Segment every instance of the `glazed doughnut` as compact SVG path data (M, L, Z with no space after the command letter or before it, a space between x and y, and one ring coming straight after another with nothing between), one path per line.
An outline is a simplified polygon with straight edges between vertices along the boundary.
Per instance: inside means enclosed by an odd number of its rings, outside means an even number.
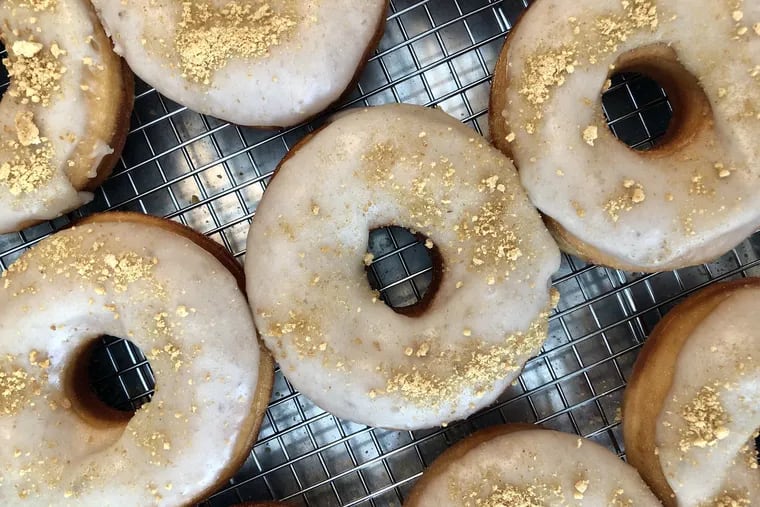
M632 506L659 506L659 502L638 475L635 470L599 444L577 436L533 426L516 424L494 427L479 431L448 449L434 461L414 487L405 503L404 507L442 507L446 506L481 507L562 505L627 507Z
M224 0L184 2L179 0L92 0L114 42L116 51L123 56L137 75L167 97L196 111L241 125L265 127L284 127L294 125L326 109L352 87L369 55L382 37L387 0L326 0L303 2L288 0Z
M115 54L89 2L85 0L3 0L0 4L0 37L9 55L3 62L10 77L10 84L0 103L0 233L16 231L39 222L57 217L92 200L92 191L107 178L118 159L126 139L133 99L133 82L131 73Z
M756 141L760 133L760 2L737 0L723 2L684 0L584 0L570 3L559 0L534 1L509 37L496 68L489 119L494 143L514 159L530 198L543 213L561 248L597 263L628 270L643 271L669 270L710 261L734 247L760 225L760 144ZM634 151L619 141L607 127L600 98L610 76L620 72L640 72L663 85L675 111L670 128L662 142L649 152Z
M265 192L249 233L246 266L248 291L257 327L288 379L319 406L340 417L375 426L404 429L430 427L465 417L492 403L517 376L526 360L538 352L547 334L547 317L551 307L549 281L561 261L558 250L521 188L512 163L471 130L441 111L406 105L388 105L344 114L291 151ZM366 269L369 231L390 225L404 226L426 236L436 262L437 276L417 311L400 315L384 304L368 284Z
M667 314L650 335L636 363L626 391L623 412L624 435L629 463L637 467L644 478L667 506L747 506L760 504L760 471L755 440L760 430L760 358L757 354L760 338L754 318L760 293L760 279L746 279L711 286L692 296Z
M272 387L273 364L270 356L259 349L255 329L241 286L243 270L219 245L176 223L142 215L122 213L96 216L41 241L2 274L0 329L0 505L184 505L211 493L243 463L255 439ZM145 352L157 380L153 400L133 414L115 411L99 401L87 381L87 360L99 335L129 338Z

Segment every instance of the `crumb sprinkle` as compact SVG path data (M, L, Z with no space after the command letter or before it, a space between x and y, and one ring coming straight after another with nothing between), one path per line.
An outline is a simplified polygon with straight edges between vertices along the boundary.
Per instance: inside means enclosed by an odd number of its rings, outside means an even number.
M274 11L268 3L258 1L254 4L232 1L219 8L206 1L183 2L181 19L177 27L175 46L180 58L180 65L184 77L194 82L206 85L211 83L213 73L225 67L232 58L255 58L266 57L272 48L281 44L293 31L297 24L292 15Z
M598 126L590 125L585 128L583 132L582 136L584 140L588 145L593 146L595 145L595 142L598 138Z
M702 448L715 446L721 440L725 439L729 434L729 430L727 426L730 421L728 415L721 403L719 393L716 389L710 386L704 386L690 402L684 406L680 415L687 425L680 432L681 439L678 445L683 453L694 447Z

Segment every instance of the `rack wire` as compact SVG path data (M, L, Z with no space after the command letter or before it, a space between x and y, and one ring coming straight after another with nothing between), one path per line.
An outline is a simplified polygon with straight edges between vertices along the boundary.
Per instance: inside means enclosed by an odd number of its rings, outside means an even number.
M563 297L550 319L549 337L539 356L529 361L518 381L491 407L458 424L426 431L387 431L340 420L323 411L295 390L277 370L274 391L259 437L246 462L229 483L202 504L209 506L225 506L249 500L285 499L298 506L399 506L420 474L443 450L477 429L505 422L530 422L596 440L623 458L625 452L619 424L619 409L625 384L642 342L662 315L688 294L717 281L760 274L760 235L755 235L713 263L672 272L644 275L595 266L565 255L553 282ZM239 127L191 112L138 82L131 131L119 165L89 205L65 217L13 234L0 236L0 268L4 269L31 245L82 216L105 210L130 210L167 217L190 226L216 240L243 262L248 226L275 167L288 150L323 120L275 132ZM528 5L527 0L391 0L385 35L355 89L340 107L344 108L398 101L439 107L486 136L490 80L505 35ZM369 244L376 258L367 276L390 306L407 306L420 300L432 276L425 248L403 229L375 230ZM639 149L650 149L667 128L671 108L661 88L641 75L617 75L602 102L612 130L622 140ZM152 373L140 350L124 340L106 337L93 356L91 372L96 390L120 409L133 410L149 399L153 385ZM0 94L7 88L7 72L0 65Z

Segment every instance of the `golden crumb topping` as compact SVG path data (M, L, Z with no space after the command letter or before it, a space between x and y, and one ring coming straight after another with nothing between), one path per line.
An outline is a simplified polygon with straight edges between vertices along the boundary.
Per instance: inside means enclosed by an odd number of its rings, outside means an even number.
M398 159L395 146L388 143L376 143L370 147L368 151L362 154L361 158L366 168L364 174L369 181L383 186L394 178L393 171L393 165Z
M635 504L632 499L626 496L624 489L619 488L614 491L610 504L613 507L631 507Z
M759 468L758 461L760 458L760 449L757 448L755 444L755 440L760 437L760 431L758 431L752 436L751 440L740 449L740 455L749 469L754 470Z
M106 250L102 241L96 241L88 248L81 247L86 238L82 235L62 234L49 238L35 246L9 267L2 275L6 289L13 285L13 273L27 271L32 264L36 267L42 279L54 283L56 277L75 278L91 284L96 294L106 294L109 289L117 293L126 292L131 285L144 279L149 282L148 294L163 297L165 291L162 285L154 278L153 271L158 262L157 258L149 258L132 251L113 253Z
M704 507L743 507L751 505L751 501L745 494L741 494L734 492L724 492L721 496L706 504L704 504Z
M730 422L729 417L721 403L719 393L714 387L704 386L692 401L685 405L681 413L686 425L680 432L681 439L679 445L681 451L685 452L694 447L702 448L715 445L721 440L726 438L729 434L729 430L727 426Z
M271 48L280 44L294 29L296 22L291 15L275 12L268 3L259 0L254 4L232 1L218 9L208 2L183 2L181 20L178 25L175 40L175 46L180 58L181 69L184 77L198 83L209 85L214 72L224 68L232 58L253 58L267 56Z
M281 322L270 322L265 335L277 338L280 344L280 349L284 351L282 344L282 339L284 338L291 341L295 346L300 360L306 357L314 357L321 354L326 357L328 352L333 351L323 339L324 334L322 328L319 318L308 313L298 313L293 311L289 311L288 320ZM339 360L335 362L343 362Z
M52 145L47 138L39 138L39 131L33 122L33 115L22 113L16 117L17 140L9 139L3 143L4 150L11 154L10 159L0 163L0 184L7 188L14 197L35 192L50 181L56 172L52 164L54 153Z
M625 41L635 32L644 30L655 31L659 25L657 6L650 0L622 0L621 5L621 13L600 17L590 23L582 23L576 18L569 18L569 28L573 34L573 40L558 47L537 47L525 61L524 70L519 77L518 91L533 107L521 128L531 135L536 132L537 124L543 117L542 107L549 99L556 88L563 86L568 77L580 66L596 64L601 55L608 54L616 51L619 44ZM593 145L592 130L587 127L583 136L586 142Z
M704 176L700 174L694 174L691 179L691 183L689 189L689 195L710 195L715 193L715 190L707 187Z
M566 47L556 50L539 50L536 55L529 57L526 63L522 87L519 92L533 105L539 105L545 103L549 98L552 89L563 85L566 79L566 75L572 73L578 62L576 61L577 49L570 47Z
M22 104L41 104L47 107L53 98L61 92L60 82L66 70L59 58L62 53L58 51L53 52L44 48L42 44L31 41L16 41L10 49L8 58L3 59L2 63L7 68L10 79L10 85L7 91L8 95Z
M501 159L492 159L494 174L473 181L464 176L457 176L458 170L448 158L441 157L431 162L422 162L420 155L412 148L401 148L389 143L376 143L362 155L363 169L356 174L373 187L385 188L392 192L408 211L411 221L408 225L421 232L450 227L449 223L455 220L453 228L458 243L446 245L473 271L483 274L485 282L491 285L508 278L516 271L519 259L531 256L524 249L523 242L527 235L513 219L521 202L508 180L497 173L505 162ZM452 204L464 188L475 188L484 197L455 216L451 215ZM483 164L486 148L473 137L471 156ZM419 175L405 185L403 171L410 166L414 167ZM418 139L424 149L425 137Z
M544 507L550 505L576 505L572 502L567 502L568 495L577 501L583 500L584 496L590 487L591 481L585 478L580 478L573 483L569 492L559 482L552 484L536 478L531 482L520 484L513 484L507 483L500 472L495 468L481 470L479 480L463 481L455 478L450 480L448 488L449 496L456 505L461 505L465 507ZM611 507L632 507L635 502L619 487L609 492L607 505ZM526 451L525 462L530 463L535 462L538 456ZM561 479L556 473L550 475L558 481ZM527 464L528 468L532 469L533 465Z
M486 343L473 336L469 341L469 345L462 346L460 350L436 350L436 339L427 347L425 353L427 360L390 368L386 373L387 381L383 393L397 393L409 402L419 406L438 406L445 403L457 404L459 399L471 388L475 390L475 396L481 396L493 388L494 383L503 378L509 373L518 370L526 356L532 354L545 340L548 327L548 313L542 313L529 327L527 331L515 333L505 337L501 344L495 345Z
M646 196L643 185L631 179L625 179L622 184L623 188L622 192L608 200L603 207L604 211L608 213L613 222L618 222L623 212L631 211L635 205L645 202Z
M47 380L47 369L50 364L49 360L40 361L36 356L30 357L30 364L34 369L30 371L15 357L8 355L0 359L0 415L14 415L26 408L35 406L37 398L41 396L41 387Z
M39 129L34 122L34 114L30 111L16 113L15 124L19 143L23 146L37 145L42 143Z
M137 418L129 425L128 430L137 446L145 450L149 456L147 461L152 465L157 466L165 466L169 464L170 460L167 452L172 450L172 442L168 435L163 431L158 430L148 424L151 418L143 417L155 408L148 406L144 406L140 410L141 417Z
M582 134L584 141L591 146L595 146L595 141L599 138L599 130L597 126L591 125L585 128Z
M505 337L501 344L486 343L474 336L471 330L465 329L462 334L469 338L468 343L456 351L440 348L437 335L421 336L401 352L409 361L397 366L384 366L378 371L387 379L384 387L370 390L367 394L371 399L384 394L396 393L411 403L421 406L439 406L445 403L456 403L470 386L474 386L476 396L480 396L493 388L493 384L510 372L518 370L526 356L535 352L545 339L548 327L548 312L544 312L534 321L525 332L518 332ZM285 321L274 321L270 312L260 311L258 316L269 320L265 334L277 340L277 347L283 356L289 346L294 346L299 359L320 357L324 366L335 369L349 371L353 366L354 361L328 344L319 316L309 312L297 312L290 310ZM379 350L380 344L375 343L374 348Z
M466 507L541 507L565 502L561 486L557 485L552 486L537 480L523 485L505 483L497 470L484 470L479 481L465 483L455 479L451 480L449 484L449 496L454 503Z
M36 12L49 11L54 11L58 4L58 0L6 0L11 4L17 7L30 9Z
M512 485L492 486L492 491L486 497L474 498L466 498L464 502L464 507L500 507L504 506L525 507L542 507L546 505L545 493L544 488L532 485L521 487Z
M524 255L519 246L521 241L516 232L507 225L503 219L507 211L505 202L501 198L484 203L476 213L471 214L456 227L460 242L475 240L476 244L471 262L473 267L477 268L486 264L500 271L501 265L507 265L505 276L515 268L514 262Z

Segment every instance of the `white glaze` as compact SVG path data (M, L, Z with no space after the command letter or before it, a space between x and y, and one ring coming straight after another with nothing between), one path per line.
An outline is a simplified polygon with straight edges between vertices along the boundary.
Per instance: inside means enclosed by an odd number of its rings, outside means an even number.
M105 89L98 72L91 70L107 64L100 54L108 48L95 48L88 40L100 27L94 24L95 19L88 1L82 0L59 0L54 10L33 11L20 5L26 5L20 0L0 1L0 24L6 48L11 56L14 41L31 39L44 45L42 52L48 53L52 45L56 44L67 53L60 56L59 61L67 69L60 81L61 91L47 107L41 104L21 104L8 93L4 94L0 103L0 141L16 138L15 117L20 112L32 112L41 137L47 137L53 145L54 157L51 163L55 170L53 178L33 192L13 196L6 185L0 185L0 233L18 230L25 223L55 218L92 200L92 193L76 191L67 176L68 163L79 143L92 142L92 134L86 129L92 115L86 104L88 96L94 95L107 100L111 91ZM94 177L103 157L103 150L96 147L107 144L107 140L94 140L91 161L85 161L90 169L89 173ZM13 154L0 142L0 166ZM90 59L92 66L85 65L85 59Z
M534 108L521 92L529 57L579 41L581 55L589 44L584 37L595 33L594 24L603 16L625 16L620 0L565 2L558 0L534 1L509 39L508 106L501 114L516 137L510 146L526 190L537 207L562 225L572 235L619 262L649 270L708 261L724 253L754 231L760 221L760 150L757 138L760 127L760 66L760 36L753 27L760 21L760 2L737 0L726 1L654 0L646 3L657 7L658 27L653 31L647 28L635 31L611 51L599 55L595 65L580 57L570 73L564 72L564 85L550 88L550 96L540 107L545 119L536 123L537 131L531 136L524 128L533 116ZM683 149L664 157L647 157L625 147L606 126L599 97L618 57L634 49L660 43L673 48L684 66L699 79L713 111L714 129L698 136ZM616 223L603 208L605 203L622 192L624 180L633 180L642 185L646 200L621 215ZM598 137L592 147L584 141L583 132L588 126L598 127ZM701 175L704 188L715 195L694 194L693 177ZM734 170L729 177L719 178L718 163ZM743 14L740 22L733 20L734 10ZM577 201L584 210L581 217L572 201ZM632 0L626 4L636 6L645 2ZM580 26L580 35L572 32L576 25Z
M42 382L40 394L13 416L0 411L0 505L75 505L79 506L182 505L219 481L220 471L229 463L239 439L246 440L252 431L249 420L258 378L259 348L250 311L234 277L211 255L187 239L152 226L127 224L101 223L66 230L44 240L21 259L3 280L6 289L0 288L0 373L20 367L37 377L44 371L49 379ZM129 338L148 355L157 383L154 398L125 425L97 428L84 421L75 408L65 410L67 393L62 392L65 371L77 356L77 348L104 334ZM112 278L102 283L78 276L67 267L60 275L50 264L57 257L49 247L67 238L79 245L63 264L71 265L97 245L95 273L109 264L108 255L134 254L150 263L156 259L151 276L141 277L118 292ZM46 371L29 363L30 352L37 351L37 361L51 360ZM170 332L162 335L156 316L162 312ZM155 434L153 449L139 443ZM172 357L165 347L175 347L180 354ZM24 502L17 492L31 488ZM32 470L23 478L18 474L28 466Z
M682 348L675 366L672 387L667 396L656 427L656 444L661 465L679 506L695 506L708 505L726 492L750 501L747 505L760 505L760 468L749 466L748 456L740 451L747 444L756 452L754 439L760 426L760 335L754 318L760 296L760 288L744 288L719 304L700 324ZM726 426L729 435L712 446L689 448L685 453L678 447L682 432L689 428L682 416L684 406L690 403L704 386L713 387L718 391L721 404L729 418Z
M523 192L512 164L482 138L443 112L409 105L390 105L343 114L290 155L268 187L249 232L246 268L249 295L257 327L290 381L318 405L343 418L377 426L399 428L425 428L465 417L490 404L516 378L525 361L537 352L545 336L551 274L559 267L559 251ZM371 292L363 262L370 230L392 224L413 228L430 238L442 254L445 271L435 299L421 316L413 318L395 313ZM477 270L473 263L474 250L484 244L475 239L460 242L454 226L478 214L482 206L503 198L510 203L496 223L517 234L522 257L499 268L490 257ZM457 354L484 353L488 347L505 347L509 335L527 331L535 324L531 349L510 360L508 369L498 362L495 378L462 380L465 361L438 359ZM435 377L455 392L439 397L433 392L385 392L395 370ZM425 195L441 215L424 224L431 215L412 216L420 197L410 190L414 179L426 180ZM484 190L483 181L497 175L503 192ZM393 147L382 162L373 162L371 158L379 146ZM375 164L394 176L373 181ZM448 189L442 182L448 169L454 169ZM483 341L475 352L467 346ZM431 348L418 356L424 342ZM489 272L497 275L489 286ZM501 275L512 267L508 280Z
M282 127L296 124L322 111L339 98L349 85L363 59L385 13L386 0L317 0L293 2L288 0L238 0L236 4L253 6L270 5L273 10L293 9L297 23L295 31L277 45L270 47L268 55L245 60L231 59L224 68L215 71L209 87L184 78L175 58L169 61L142 39L174 41L182 2L178 0L130 0L126 1L94 0L94 4L114 42L116 51L124 57L136 74L167 97L196 111L242 125ZM232 2L226 0L213 0L212 4L219 8Z
M504 505L581 506L654 506L661 505L639 476L635 469L595 442L572 435L551 430L529 429L494 437L481 443L456 460L450 463L424 487L418 503L418 507L477 506L495 507ZM518 498L502 498L500 503L490 497L496 490L503 491L509 487L522 491L530 488L542 498L537 502L520 502Z

